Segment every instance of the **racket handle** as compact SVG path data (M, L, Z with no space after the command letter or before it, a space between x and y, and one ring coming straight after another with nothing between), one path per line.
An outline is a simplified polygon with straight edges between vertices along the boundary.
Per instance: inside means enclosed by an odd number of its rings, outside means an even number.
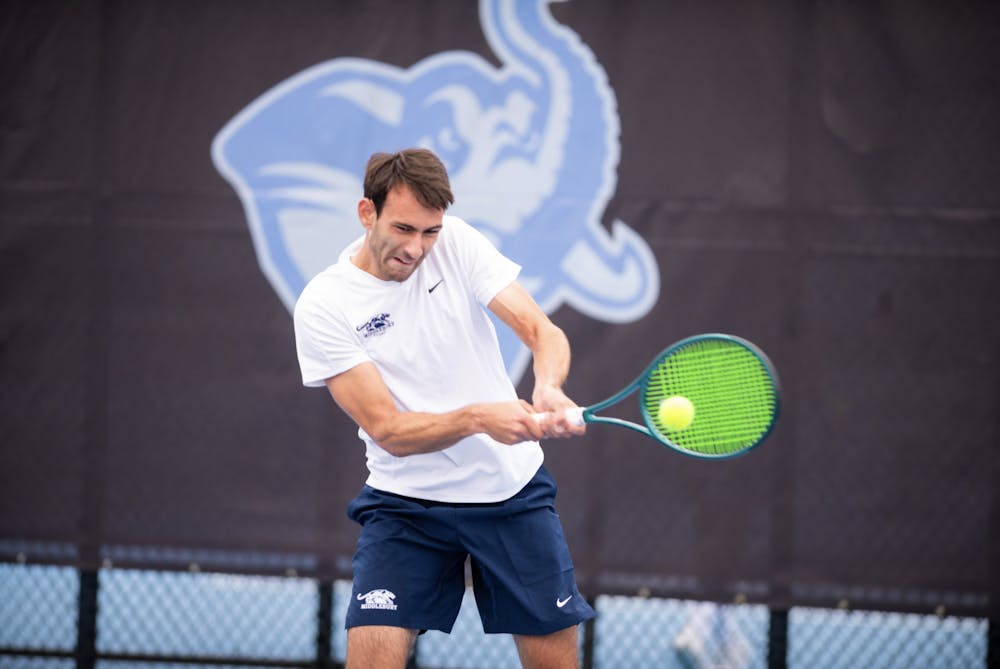
M585 424L584 415L583 416L584 410L582 407L577 407L565 410L565 417L569 423L577 427L581 427Z
M583 415L584 409L581 407L575 407L564 411L565 419L571 424L577 427L583 426L585 422ZM541 422L546 415L545 413L536 413L532 415L537 422Z

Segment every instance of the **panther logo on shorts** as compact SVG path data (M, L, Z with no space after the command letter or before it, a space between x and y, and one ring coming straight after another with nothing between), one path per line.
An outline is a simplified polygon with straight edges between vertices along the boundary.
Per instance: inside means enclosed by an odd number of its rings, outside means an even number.
M394 593L385 589L376 589L364 594L357 595L357 600L365 602L359 607L362 609L372 609L395 610L398 608L393 601L396 597Z

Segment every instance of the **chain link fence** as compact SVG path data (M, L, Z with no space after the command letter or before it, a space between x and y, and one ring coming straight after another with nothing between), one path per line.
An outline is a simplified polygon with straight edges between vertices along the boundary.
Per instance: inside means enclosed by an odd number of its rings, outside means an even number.
M352 590L349 581L337 581L325 588L315 579L211 573L165 572L111 568L98 571L92 665L79 633L89 628L81 622L81 573L71 567L0 563L0 667L15 669L62 669L72 667L163 669L170 667L342 667L347 644L342 622ZM720 604L644 596L600 595L592 600L599 617L580 628L582 666L593 669L627 669L653 667L664 669L856 669L863 666L896 669L967 669L996 667L998 660L986 619L841 609L793 608L783 616L754 603ZM484 635L470 589L451 635L432 631L418 637L410 667L424 669L497 669L520 666L514 643L509 635Z

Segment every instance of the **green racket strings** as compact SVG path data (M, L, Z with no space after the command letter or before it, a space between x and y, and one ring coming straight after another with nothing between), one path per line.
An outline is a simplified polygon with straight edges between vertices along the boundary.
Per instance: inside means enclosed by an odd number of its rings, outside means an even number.
M642 391L641 399L648 425L664 439L682 449L698 454L723 456L737 453L757 444L769 432L777 411L777 394L773 379L766 366L754 352L736 341L707 338L695 341L672 352L650 371ZM694 405L694 420L683 430L671 430L659 421L658 411L661 400L675 395L687 397Z

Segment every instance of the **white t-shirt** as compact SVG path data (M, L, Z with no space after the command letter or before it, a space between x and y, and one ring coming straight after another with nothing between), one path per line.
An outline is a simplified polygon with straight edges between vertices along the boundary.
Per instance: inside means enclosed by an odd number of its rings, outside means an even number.
M519 275L520 267L502 255L483 235L457 217L445 216L437 241L415 272L405 282L383 281L354 265L350 258L359 251L363 238L352 243L334 264L312 279L299 297L294 314L297 351L304 385L311 387L325 386L325 380L364 362L374 362L400 410L441 413L474 403L516 400L516 392L505 370L495 331L484 307ZM374 442L362 428L357 432L366 445L368 484L376 489L417 498L448 502L497 502L511 497L531 479L544 459L539 443L533 441L507 446L483 434L470 435L445 450L402 457L393 456Z

